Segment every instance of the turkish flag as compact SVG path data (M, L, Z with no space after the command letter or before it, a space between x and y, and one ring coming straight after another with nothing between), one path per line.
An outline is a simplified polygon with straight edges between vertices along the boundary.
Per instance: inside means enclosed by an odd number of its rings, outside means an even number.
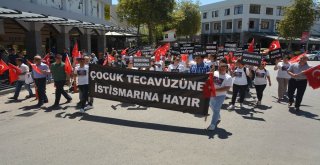
M75 42L72 52L72 57L74 58L78 58L80 55L78 46L77 42Z
M298 63L299 62L301 57L306 55L306 53L303 53L299 55L291 58L289 61L289 63L293 64L294 63Z
M141 50L138 50L135 54L136 57L141 57L142 55L142 54Z
M308 80L310 86L314 89L320 88L320 65L317 66L312 68L311 68L303 72L306 76Z
M114 62L114 57L111 55L107 55L107 58L105 58L103 65L104 66L108 64L108 61L112 62L113 60Z
M17 81L19 77L18 77L21 73L22 72L21 69L16 66L12 65L14 64L9 63L9 80L10 84L11 84L16 81Z
M254 41L254 37L249 45L248 50L248 52L252 52L253 54L254 50L254 43L255 45Z
M127 48L121 51L121 55L126 55L127 54L127 50L130 48Z
M72 66L69 58L67 55L65 62L65 69L64 67L66 74L71 75L72 71Z
M9 69L8 65L1 59L0 62L0 75L2 75L5 71Z
M203 93L205 98L215 97L216 95L216 90L214 85L213 74L214 73L209 73L209 77L205 84L204 83L203 89Z
M280 49L281 48L280 44L278 40L273 40L269 47L269 51L275 50L276 49Z
M48 65L49 67L50 65L50 54L47 54L42 60L42 62Z
M181 56L181 60L182 62L186 62L187 60L187 56L189 55L186 54L182 54Z
M37 64L34 64L28 60L27 61L30 66L31 66L34 71L40 74L43 74L40 69L35 65Z

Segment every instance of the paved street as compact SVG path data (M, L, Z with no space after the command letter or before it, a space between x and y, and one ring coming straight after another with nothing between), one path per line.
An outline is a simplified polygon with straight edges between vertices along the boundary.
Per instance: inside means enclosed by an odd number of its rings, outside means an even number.
M76 109L76 104L79 100L78 94L73 94L73 103L62 105L63 110L48 110L45 106L38 110L34 106L37 102L30 99L17 102L9 102L7 98L13 94L0 96L0 165L42 165L55 164L59 165L66 164L134 164L138 165L147 164L202 164L268 164L272 165L287 164L315 164L319 164L320 160L320 90L313 90L308 86L302 103L301 112L297 114L288 108L286 103L276 103L277 87L273 66L267 66L272 75L272 86L267 88L262 102L263 106L252 108L253 99L246 99L245 110L236 109L230 112L225 109L231 98L226 100L221 115L222 121L216 131L212 133L203 130L210 124L211 115L205 123L204 118L188 114L154 108L146 108L105 100L95 99L94 109L87 111L87 115L82 116ZM53 85L49 84L47 93L50 101L46 106L51 106L54 100ZM20 98L24 98L28 93L24 91L20 94ZM313 65L318 65L320 62L309 62ZM66 101L63 97L61 103Z

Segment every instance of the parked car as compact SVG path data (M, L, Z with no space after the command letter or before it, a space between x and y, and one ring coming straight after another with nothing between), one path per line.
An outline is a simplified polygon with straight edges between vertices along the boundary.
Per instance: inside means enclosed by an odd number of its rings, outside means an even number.
M314 51L310 53L309 52L306 56L310 59L308 60L315 61L319 61L320 59L320 51Z

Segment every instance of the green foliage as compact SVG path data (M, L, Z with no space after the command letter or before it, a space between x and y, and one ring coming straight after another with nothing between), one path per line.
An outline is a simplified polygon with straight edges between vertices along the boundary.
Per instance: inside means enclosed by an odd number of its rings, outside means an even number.
M104 14L105 20L110 20L110 5L109 4L105 4L104 9Z
M279 26L279 30L280 36L281 36L287 39L291 40L295 38L300 38L303 32L305 31L309 31L312 26L314 22L315 11L313 7L313 1L311 0L295 0L293 4L290 6L285 8L285 14L283 20L281 20Z
M179 3L178 8L178 9L176 13L177 22L176 25L177 35L182 36L191 36L197 34L198 31L199 33L201 22L201 18L199 6L199 2L194 3L192 0L183 0Z
M142 24L147 26L149 30L148 29L149 35L149 41L150 43L154 43L155 39L155 34L157 26L166 24L171 21L173 11L175 4L175 0L119 0L119 3L117 7L117 12L120 18L123 19L127 20L129 24L136 26L142 25Z

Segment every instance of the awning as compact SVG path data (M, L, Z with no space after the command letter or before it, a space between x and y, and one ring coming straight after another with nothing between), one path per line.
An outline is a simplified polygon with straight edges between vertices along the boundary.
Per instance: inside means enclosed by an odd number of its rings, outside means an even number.
M114 32L108 31L110 32L105 33L106 36L125 36L125 35L120 33Z
M14 10L1 7L0 8L0 14L21 14L21 12L19 11Z
M18 13L4 14L0 14L0 17L5 18L42 18L47 17L41 14L38 14L26 12L20 12L22 13Z

